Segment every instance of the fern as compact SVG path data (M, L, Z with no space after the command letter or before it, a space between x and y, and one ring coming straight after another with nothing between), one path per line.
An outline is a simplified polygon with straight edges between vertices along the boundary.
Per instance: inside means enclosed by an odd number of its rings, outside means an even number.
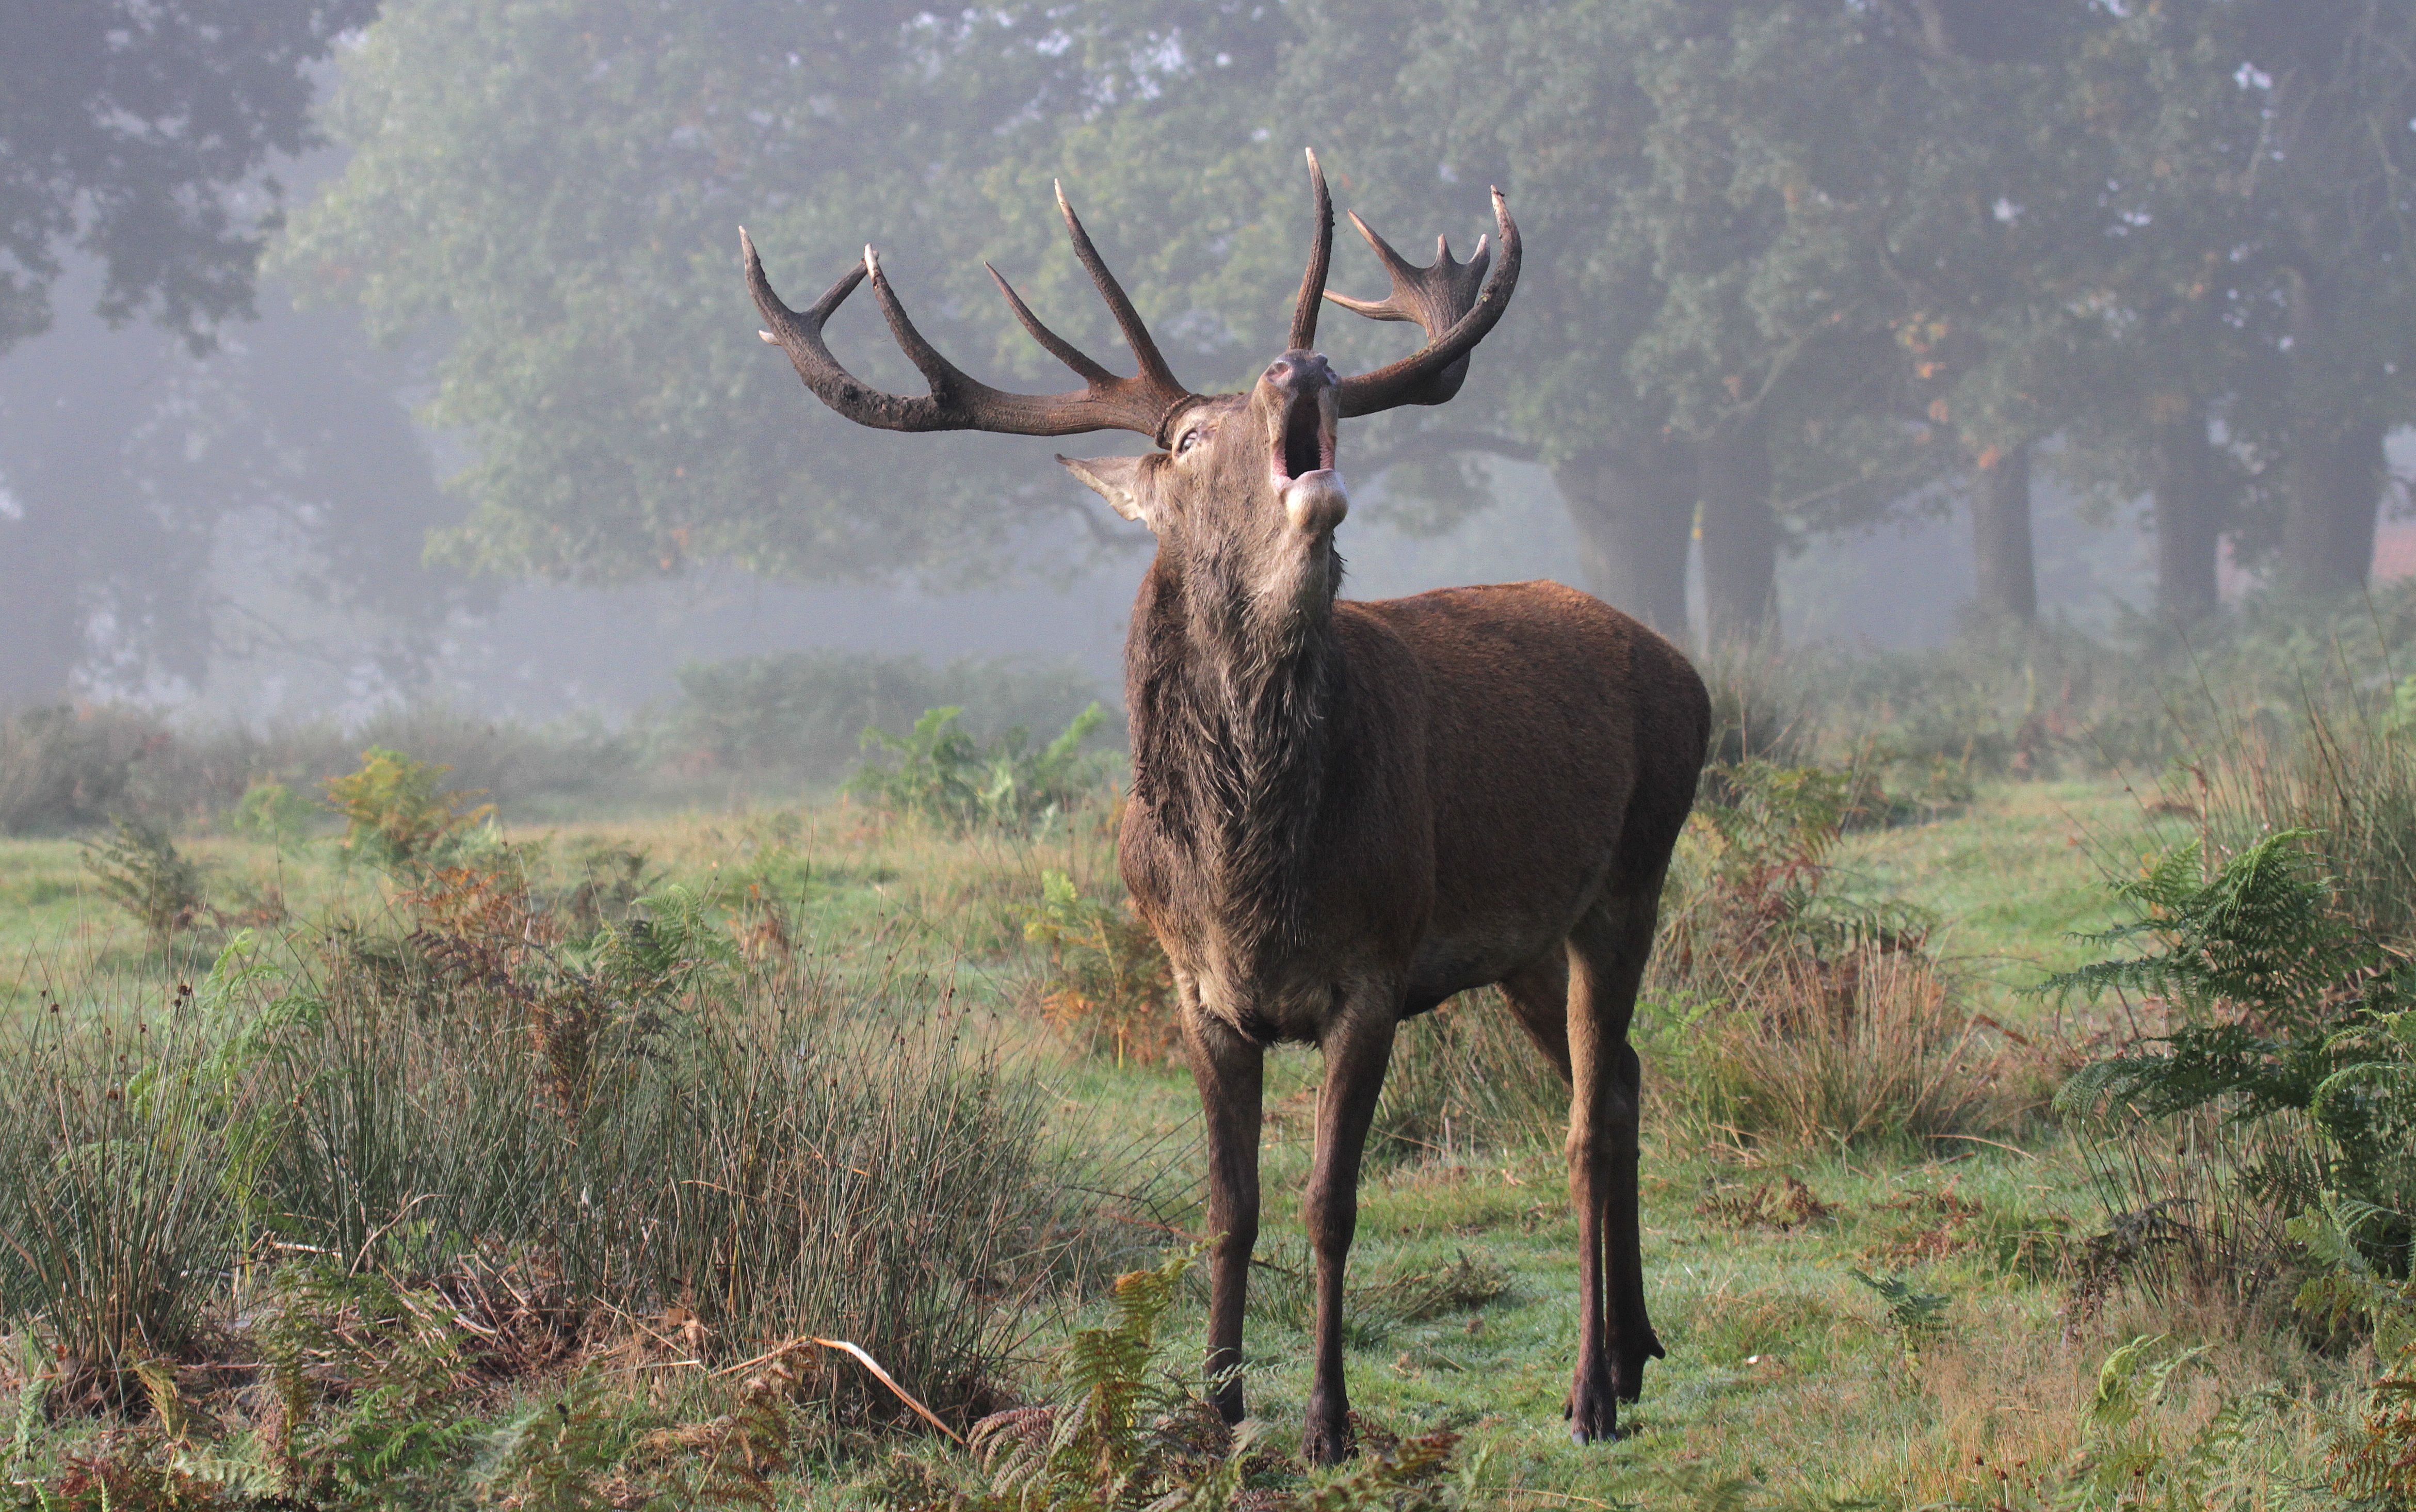
M378 1275L355 1276L325 1264L291 1266L279 1276L279 1308L261 1333L275 1388L284 1411L281 1458L292 1495L341 1504L386 1505L406 1502L413 1488L451 1480L476 1444L478 1428L457 1400L467 1372L450 1304L433 1293L415 1296Z
M2036 990L2061 997L2139 991L2162 997L2183 1020L2167 1035L2140 1040L2076 1072L2058 1092L2057 1103L2065 1112L2111 1115L2124 1138L2161 1119L2211 1108L2237 1126L2287 1111L2305 1114L2319 1147L2319 1188L2367 1215L2353 1241L2368 1259L2405 1273L2410 1215L2416 1208L2416 1018L2401 1007L2405 962L2359 935L2338 915L2333 888L2306 850L2309 831L2287 830L2267 836L2205 875L2202 852L2195 842L2157 856L2111 889L2134 913L2132 920L2081 939L2096 945L2142 945L2140 951L2051 976ZM2288 1217L2317 1194L2260 1189L2260 1201L2279 1198Z
M2334 914L2330 886L2305 848L2310 831L2288 830L2272 834L2223 862L2212 879L2201 880L2203 851L2196 840L2148 860L2137 877L2115 879L2109 890L2135 916L2106 930L2074 935L2081 944L2122 947L2144 942L2150 948L2137 955L2106 960L2051 976L2036 990L2062 1000L2076 996L2094 1001L2111 990L2162 997L2197 1014L2241 1009L2277 1031L2309 1022L2326 1006L2373 975L2383 958Z
M540 1401L506 1422L491 1442L487 1461L476 1478L483 1498L527 1512L600 1512L616 1504L598 1484L629 1446L629 1435L613 1418L600 1375L591 1369L573 1375L560 1394Z
M155 946L163 946L181 930L191 924L204 910L202 867L177 851L165 830L147 824L119 817L110 837L83 844L83 864L102 894L134 917L151 937Z
M1890 1322L1898 1336L1906 1361L1917 1362L1924 1348L1944 1335L1946 1324L1945 1312L1953 1298L1946 1294L1918 1292L1901 1276L1875 1276L1858 1269L1850 1269L1853 1278L1879 1295L1888 1311Z
M1105 719L1105 712L1095 702L1077 716L1064 732L1037 751L1028 750L1029 732L1018 725L983 745L956 725L962 708L946 705L927 710L905 736L870 725L862 733L863 748L895 757L894 766L868 761L848 782L848 792L876 805L933 819L960 829L979 825L1023 826L1074 807L1100 775L1080 748Z

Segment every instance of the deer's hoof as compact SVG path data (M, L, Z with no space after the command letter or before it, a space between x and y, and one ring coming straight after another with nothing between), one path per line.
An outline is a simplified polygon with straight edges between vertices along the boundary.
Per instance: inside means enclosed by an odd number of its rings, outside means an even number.
M1619 1436L1617 1425L1617 1395L1607 1371L1581 1372L1573 1385L1566 1411L1572 1441L1579 1445L1615 1442Z
M1651 1360L1664 1357L1665 1353L1654 1339L1643 1350L1633 1352L1622 1351L1614 1370L1616 1396L1620 1401L1631 1403L1638 1401L1640 1397L1645 1366Z
M1331 1467L1346 1462L1355 1452L1355 1438L1347 1411L1322 1412L1312 1399L1304 1437L1303 1456L1311 1466Z

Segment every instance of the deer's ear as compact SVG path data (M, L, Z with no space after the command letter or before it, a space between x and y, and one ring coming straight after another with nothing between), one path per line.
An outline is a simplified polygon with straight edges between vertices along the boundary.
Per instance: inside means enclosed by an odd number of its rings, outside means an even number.
M1060 455L1055 459L1089 487L1100 494L1119 515L1155 528L1140 492L1143 457L1121 456L1080 460Z

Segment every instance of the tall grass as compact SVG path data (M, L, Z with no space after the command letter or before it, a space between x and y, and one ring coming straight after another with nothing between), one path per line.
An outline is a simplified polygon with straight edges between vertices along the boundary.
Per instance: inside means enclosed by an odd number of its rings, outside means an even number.
M710 1367L813 1334L858 1342L928 1403L960 1416L982 1405L1020 1330L1012 1304L1046 1278L1069 1209L1043 1142L1044 1104L1032 1079L1003 1065L944 992L920 978L853 984L793 954L751 963L729 946L718 914L692 896L660 893L619 923L573 938L507 877L461 873L430 881L394 929L330 926L269 941L239 935L201 988L147 1016L130 1003L68 1001L0 1049L0 1306L117 1395L145 1361L194 1357L211 1330L240 1329L278 1266L300 1261L419 1284L514 1258L558 1280L570 1331L586 1338L652 1318ZM888 1416L897 1403L859 1372L829 1370L807 1393L848 1417Z
M1367 1144L1369 1159L1387 1165L1429 1159L1462 1159L1487 1152L1517 1149L1555 1142L1566 1125L1570 1090L1520 1026L1496 990L1488 989L1452 999L1427 1015L1401 1025Z
M38 1334L56 1365L53 1402L89 1406L125 1402L137 1363L190 1357L201 1347L214 1297L242 1249L223 1123L187 1085L188 1073L206 1057L206 1043L183 994L92 1022L45 994L39 1010L20 1021L0 1055L0 1307L14 1320L38 1320Z
M1847 826L1886 803L1866 774L1748 759L1707 775L1705 795L1683 838L1665 896L1663 930L1649 966L1637 1033L1649 1065L1648 1095L1688 1142L1738 1148L1899 1144L2002 1136L2045 1093L2005 1036L1963 1007L1958 985L1928 953L1928 918L1888 900L1859 895L1833 859Z

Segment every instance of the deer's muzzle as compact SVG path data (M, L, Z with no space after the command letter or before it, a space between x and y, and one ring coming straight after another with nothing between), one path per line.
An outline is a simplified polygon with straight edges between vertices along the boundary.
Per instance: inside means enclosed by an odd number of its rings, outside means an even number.
M1349 505L1341 475L1330 468L1320 468L1292 478L1282 487L1282 497L1287 516L1294 529L1314 534L1329 533L1346 518Z

